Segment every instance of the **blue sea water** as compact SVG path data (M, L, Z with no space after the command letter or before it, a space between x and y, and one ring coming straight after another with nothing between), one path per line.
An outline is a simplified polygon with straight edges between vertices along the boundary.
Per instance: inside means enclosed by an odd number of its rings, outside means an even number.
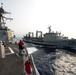
M30 50L32 51L32 53L31 53L34 58L35 63L40 74L41 75L76 75L76 53L71 52L68 50L60 49L56 49L51 47L51 48L39 45L31 44L32 43L28 44L30 43L25 43L26 47ZM33 52L33 48L35 51Z

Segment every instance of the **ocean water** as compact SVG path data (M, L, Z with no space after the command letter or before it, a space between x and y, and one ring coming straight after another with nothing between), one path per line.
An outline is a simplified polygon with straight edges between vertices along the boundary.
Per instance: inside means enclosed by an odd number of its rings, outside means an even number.
M22 40L22 37L16 37L15 40L17 43L21 40Z
M36 66L40 74L41 75L76 75L76 53L74 52L73 54L73 50L71 53L69 50L60 49L50 48L42 46L31 44L26 43L26 44L28 51L31 51L30 55L31 53L33 55Z

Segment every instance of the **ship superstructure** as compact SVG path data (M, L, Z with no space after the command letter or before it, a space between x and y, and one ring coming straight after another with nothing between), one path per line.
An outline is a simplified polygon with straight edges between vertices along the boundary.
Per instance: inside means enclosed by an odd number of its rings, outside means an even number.
M6 42L12 40L13 36L13 31L11 30L6 26L5 27L5 23L6 25L5 20L13 20L13 18L9 18L4 16L6 14L12 14L10 12L6 12L3 8L3 3L1 3L0 12L0 41L5 41Z
M53 44L63 44L61 45L65 44L69 44L68 43L69 38L65 36L62 35L61 32L55 31L57 32L52 31L51 26L47 27L49 28L49 32L44 34L44 36L43 41L46 42ZM65 41L66 41L66 42L65 43Z

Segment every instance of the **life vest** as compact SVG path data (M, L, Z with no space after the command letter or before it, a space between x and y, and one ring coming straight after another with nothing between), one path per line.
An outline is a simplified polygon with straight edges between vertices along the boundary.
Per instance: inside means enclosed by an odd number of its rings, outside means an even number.
M19 49L24 49L24 46L22 41L20 40L19 44L17 45L19 45Z
M23 45L23 43L20 39L19 45Z
M31 74L32 70L32 66L31 65L30 60L27 60L25 63L25 72L26 70L27 74Z

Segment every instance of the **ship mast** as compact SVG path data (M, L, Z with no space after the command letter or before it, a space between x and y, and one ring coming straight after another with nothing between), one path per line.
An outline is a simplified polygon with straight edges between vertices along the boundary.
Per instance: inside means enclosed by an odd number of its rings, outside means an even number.
M12 14L10 12L6 12L3 8L3 3L1 3L0 12L0 29L3 29L3 25L2 27L3 24L5 29L5 24L4 20L13 20L13 18L9 18L4 16L4 14Z
M51 33L51 26L49 26L48 29L49 29L49 33Z

